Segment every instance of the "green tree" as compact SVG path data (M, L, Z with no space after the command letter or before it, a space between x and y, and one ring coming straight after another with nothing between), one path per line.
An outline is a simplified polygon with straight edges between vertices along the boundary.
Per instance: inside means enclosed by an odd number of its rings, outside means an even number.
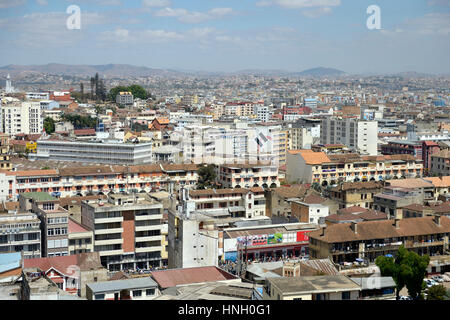
M145 89L142 87L138 85L132 85L128 87L128 91L130 91L133 95L134 98L139 98L145 100L148 98L148 95Z
M128 91L128 87L122 86L116 86L118 87L111 88L108 95L108 99L111 101L116 101L116 97L119 92L124 92Z
M55 130L55 122L52 118L48 117L44 119L44 123L43 123L45 131L48 134L52 134Z
M376 259L376 264L380 269L382 276L391 276L396 284L396 294L398 299L399 293L402 288L406 286L409 294L413 299L419 298L424 287L424 279L430 259L428 255L421 256L414 252L406 250L403 245L400 247L395 258L391 257L381 256Z
M215 183L216 177L215 166L211 164L209 165L200 167L197 172L198 174L198 178L197 189L206 189L212 187Z
M449 297L447 297L447 292L445 287L441 284L439 285L435 285L429 288L428 291L427 300L444 300Z

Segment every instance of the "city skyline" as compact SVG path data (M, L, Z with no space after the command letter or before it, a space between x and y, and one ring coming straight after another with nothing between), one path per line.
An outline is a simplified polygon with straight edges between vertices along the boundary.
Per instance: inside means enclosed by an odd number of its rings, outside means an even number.
M75 1L16 0L12 1L0 1L0 32L4 45L1 49L2 65L40 65L51 63L78 65L128 64L160 69L189 70L219 72L234 72L246 69L300 71L321 66L338 69L351 74L393 73L411 71L422 73L441 74L450 74L450 66L447 54L450 48L450 0L397 1L393 3L383 0L373 1L313 0L233 1L174 1L164 0L122 1L117 0ZM70 15L65 11L72 4L81 8L81 29L72 30L67 29L66 22ZM370 5L380 6L381 30L369 30L365 23L370 15L365 12Z

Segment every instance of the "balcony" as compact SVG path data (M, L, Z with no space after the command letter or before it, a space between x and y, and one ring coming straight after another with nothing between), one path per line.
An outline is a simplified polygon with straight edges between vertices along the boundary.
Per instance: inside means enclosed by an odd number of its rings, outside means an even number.
M139 242L154 241L163 241L163 236L161 235L157 235L159 236L151 236L141 237L137 237L135 238L135 242Z
M432 246L442 246L444 245L444 241L442 239L442 241L418 242L407 242L406 245L407 248L416 248Z
M95 246L106 245L119 244L123 244L123 239L121 238L117 239L113 239L101 240L95 240Z
M162 224L157 224L159 225L154 225L140 226L136 226L135 229L136 232L140 231L144 231L161 230L162 228Z
M150 246L152 247L135 248L135 252L137 253L152 252L156 252L161 251L163 250L163 246Z
M116 233L123 233L123 228L112 228L110 229L98 229L94 231L94 234L97 235L105 234Z
M152 214L148 215L145 215L135 216L135 221L153 220L158 219L162 219L163 217L163 215L161 214Z
M95 224L108 223L123 222L123 217L112 217L110 218L96 218L95 220Z

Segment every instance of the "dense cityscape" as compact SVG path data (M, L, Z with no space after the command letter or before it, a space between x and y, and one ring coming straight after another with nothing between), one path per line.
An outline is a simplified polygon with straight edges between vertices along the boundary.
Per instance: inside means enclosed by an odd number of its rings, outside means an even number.
M404 71L388 73L348 73L334 68L316 67L298 71L251 69L239 71L194 71L140 67L130 64L87 65L50 63L39 65L4 65L0 69L0 300L225 300L229 302L283 300L450 300L450 75ZM142 1L153 8L158 1Z

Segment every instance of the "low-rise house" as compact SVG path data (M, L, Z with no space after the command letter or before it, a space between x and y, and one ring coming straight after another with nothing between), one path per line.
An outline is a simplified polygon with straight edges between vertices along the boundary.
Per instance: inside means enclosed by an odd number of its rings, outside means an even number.
M342 275L327 275L323 276L316 276L271 278L267 280L264 289L264 300L348 300L356 300L359 298L361 290L361 286L356 283L346 276Z
M89 300L153 300L159 293L157 283L149 277L143 277L141 278L136 278L120 280L98 282L94 283L88 283L86 286L86 298Z
M396 285L392 277L386 277L373 276L369 277L353 277L350 279L362 287L361 288L359 299L366 300L396 300L395 289L396 289Z
M325 223L325 219L329 214L329 207L326 203L329 199L324 198L317 195L313 195L306 196L302 201L298 200L292 200L291 205L292 216L296 217L300 222L321 224Z
M325 223L328 225L338 223L347 223L367 221L384 220L388 219L387 214L374 210L366 210L366 211L354 214L350 213L345 213L330 215L325 218Z
M372 208L373 205L374 195L378 193L382 190L383 186L382 182L376 181L369 181L367 182L345 182L337 186L330 189L330 198L338 202L339 204L339 208L345 208L355 206L366 208Z

